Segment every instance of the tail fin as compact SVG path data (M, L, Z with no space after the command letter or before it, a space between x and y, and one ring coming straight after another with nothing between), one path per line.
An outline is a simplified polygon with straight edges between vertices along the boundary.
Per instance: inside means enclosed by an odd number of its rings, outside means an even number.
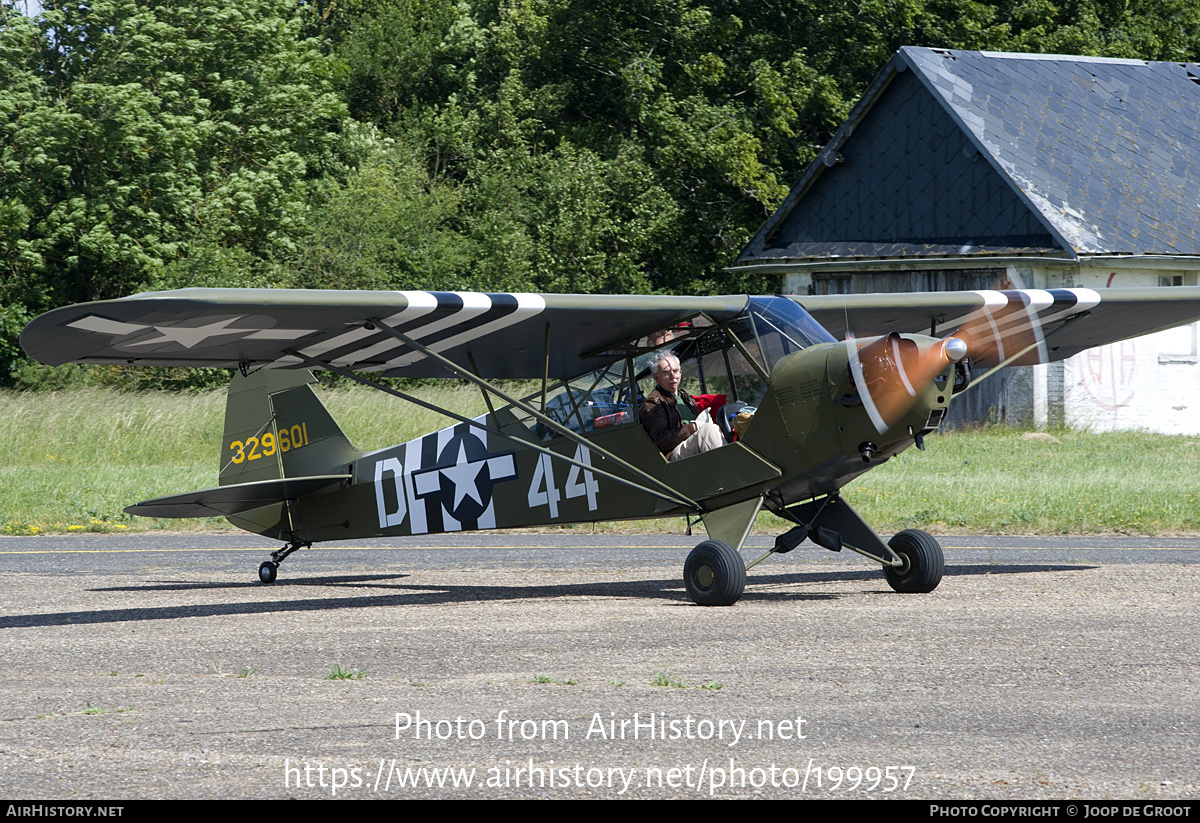
M316 381L311 372L300 370L262 369L248 376L234 375L228 391L219 480L221 486L282 478L347 473L349 464L362 455L350 442L311 388Z

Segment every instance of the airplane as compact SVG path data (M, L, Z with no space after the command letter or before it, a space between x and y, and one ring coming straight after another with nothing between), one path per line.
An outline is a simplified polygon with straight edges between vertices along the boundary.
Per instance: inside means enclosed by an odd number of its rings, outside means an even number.
M937 431L953 398L998 368L1060 360L1088 348L1200 320L1200 286L1150 289L1065 289L811 296L662 296L244 289L180 289L63 307L36 317L19 336L25 352L40 362L225 368L231 370L217 487L145 500L125 510L135 515L170 518L224 516L236 527L285 542L258 570L261 583L275 582L280 563L297 550L325 541L678 516L702 522L708 537L691 551L682 568L687 595L698 605L731 606L743 596L748 568L808 541L831 551L850 549L881 565L887 584L900 593L931 593L943 579L944 557L938 541L922 530L906 529L885 542L839 494L846 484ZM417 439L368 453L354 447L313 391L316 370L331 372L446 416L454 423ZM655 387L651 366L668 353L680 360L683 390L707 398L726 444L672 463L641 426L643 400ZM392 378L457 378L478 387L489 411L473 419L413 396ZM762 509L792 524L769 551L747 565L740 550ZM528 380L529 395L514 398L494 380Z

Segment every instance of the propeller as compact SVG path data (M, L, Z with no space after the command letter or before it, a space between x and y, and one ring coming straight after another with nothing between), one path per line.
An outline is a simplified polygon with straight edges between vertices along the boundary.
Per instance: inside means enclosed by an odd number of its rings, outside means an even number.
M1043 291L1029 292L1014 291L1010 292L983 292L985 303L981 308L964 318L952 334L966 343L972 362L989 367L1005 363L1012 365L1029 365L1048 361L1039 312L1053 302L1052 294Z
M894 332L861 346L855 338L847 338L848 358L853 386L857 389L866 411L879 433L883 433L905 415L917 401L919 393L951 364L961 361L968 353L968 344L955 336L923 345L917 341Z
M946 335L934 343L927 337L906 337L894 332L862 345L851 333L846 339L852 380L875 427L881 434L901 419L917 401L920 390L941 373L947 364L957 364L953 391L957 394L982 381L1004 366L1040 364L1051 360L1045 340L1100 302L1099 295L1088 288L1046 290L986 290L974 292L982 298L982 305L959 317L938 322ZM971 379L971 369L987 369L982 375Z
M988 371L971 382L977 384L1003 367L1013 365L1025 366L1050 362L1046 340L1073 320L1085 316L1091 308L1100 302L1100 296L1091 289L1060 289L1056 290L1016 290L979 292L984 298L984 305L979 309L946 325L955 329L950 333L968 343L968 356L972 364Z

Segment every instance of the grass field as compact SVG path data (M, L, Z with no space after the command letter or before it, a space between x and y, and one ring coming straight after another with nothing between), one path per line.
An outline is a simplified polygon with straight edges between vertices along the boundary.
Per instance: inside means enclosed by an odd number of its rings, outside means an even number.
M924 454L914 448L854 482L846 490L847 499L883 534L914 526L945 533L1120 533L1159 534L1200 532L1200 438L1131 432L1108 434L1068 431L1043 434L994 428L930 436ZM215 486L224 408L224 392L199 395L128 393L94 389L55 393L0 393L0 441L6 447L0 459L0 534L33 534L49 532L230 528L223 520L151 520L126 516L121 509L144 498ZM323 399L357 447L371 450L410 439L448 424L445 418L376 392L356 388L323 392ZM485 410L478 390L445 382L414 392L471 416ZM680 531L683 522L676 519L640 524L639 529ZM784 529L774 517L763 516L756 529L773 533Z

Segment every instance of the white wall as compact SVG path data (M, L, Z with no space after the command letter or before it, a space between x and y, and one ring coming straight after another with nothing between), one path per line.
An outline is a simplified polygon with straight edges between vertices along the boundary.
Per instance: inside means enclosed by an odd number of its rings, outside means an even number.
M1058 413L1068 426L1100 431L1143 429L1164 433L1200 434L1200 364L1197 357L1199 323L1089 350L1064 361L1056 376L1053 367L1038 367L1035 371L1035 418L1041 427L1054 418L1053 404L1058 402ZM1160 288L1161 278L1181 277L1184 285L1196 285L1195 270L1113 267L1098 263L1073 269L1032 270L1033 278L1039 288L1052 288L1068 285L1092 288L1102 293L1109 288Z
M1063 368L1063 415L1069 426L1101 431L1144 429L1163 433L1200 434L1200 366L1195 355L1199 323L1089 350L1065 361Z

